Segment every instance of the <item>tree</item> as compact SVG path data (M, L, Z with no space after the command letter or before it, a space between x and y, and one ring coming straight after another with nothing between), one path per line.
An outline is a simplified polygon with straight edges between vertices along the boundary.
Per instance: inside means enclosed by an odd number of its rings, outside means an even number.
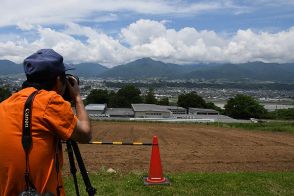
M0 87L0 102L1 102L11 96L11 93L9 89L5 87Z
M151 88L149 88L149 89L146 96L145 97L145 103L148 104L157 104L157 100L154 95L154 90Z
M109 95L107 90L98 89L94 89L94 91L93 89L87 97L86 100L87 105L88 104L93 103L102 104L107 103L108 105L109 101Z
M118 101L116 93L114 91L110 91L109 94L109 100L108 107L110 107L114 108L119 107L118 102L120 101Z
M195 92L189 92L191 93L183 94L179 95L177 104L179 107L183 107L187 109L190 107L199 108L206 108L206 103L204 99Z
M169 101L168 97L163 97L165 98L161 98L158 102L159 105L164 105L168 106L169 105Z
M225 112L222 110L224 109L222 109L214 104L213 102L207 102L206 104L206 108L213 109L220 112L221 113Z
M234 97L235 98L230 98L225 106L225 114L231 117L239 119L259 118L265 116L265 115L267 112L264 107L257 102L253 97L245 95L239 94Z
M140 89L132 85L127 85L123 87L117 92L116 102L117 100L116 105L119 107L131 107L131 104L136 103L142 103L142 99L140 95L141 93Z

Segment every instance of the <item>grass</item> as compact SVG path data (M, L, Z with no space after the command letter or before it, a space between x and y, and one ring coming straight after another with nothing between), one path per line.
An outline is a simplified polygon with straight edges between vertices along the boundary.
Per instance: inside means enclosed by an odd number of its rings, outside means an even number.
M143 178L146 174L138 172L125 174L119 172L115 174L109 174L104 170L98 171L100 172L90 174L90 178L93 185L97 190L97 195L152 195L234 195L294 195L294 172L243 172L221 173L173 173L164 175L169 178L172 184L169 186L143 186ZM249 130L256 130L294 133L294 122L264 122L262 123L217 123L206 125L209 126L216 126L228 128L237 128ZM73 181L71 176L69 176L64 178L65 188L67 195L75 195L75 191ZM87 195L80 175L78 175L81 195ZM141 122L134 122L137 123L143 123ZM151 122L143 122L147 123Z
M170 180L172 184L169 186L143 186L143 174L136 173L122 174L121 173L111 174L104 172L100 172L95 174L91 174L90 177L92 184L97 190L97 195L175 195L294 195L294 172L266 172L258 173L254 172L246 173L188 173L168 174L167 176ZM67 195L75 195L74 185L71 176L65 177L65 188ZM87 195L80 176L78 176L81 195Z
M260 123L213 123L214 126L229 128L239 128L249 130L257 130L266 131L279 132L283 132L294 133L294 122L264 122Z
M257 130L266 131L279 132L283 132L294 133L294 122L292 121L286 121L282 122L271 122L251 123L205 123L185 122L176 122L176 124L185 124L206 125L210 126L211 125L219 127L228 128L237 128L249 130ZM138 121L118 120L111 120L109 121L103 121L106 122L113 122L128 123L147 124L166 124L171 122L143 121ZM99 122L94 120L93 122Z

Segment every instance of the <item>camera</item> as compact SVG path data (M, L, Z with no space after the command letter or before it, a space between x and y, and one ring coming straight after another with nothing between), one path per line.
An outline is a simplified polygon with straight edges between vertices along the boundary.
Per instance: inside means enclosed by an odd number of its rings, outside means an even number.
M43 194L38 193L35 189L31 189L31 190L24 191L19 194L18 196L54 196L54 194L50 192L47 192Z
M22 192L17 196L40 196L42 195L34 191L24 191Z
M42 194L39 193L34 190L29 190L21 192L18 196L42 196ZM50 192L47 192L43 194L43 196L54 196L54 194Z
M72 85L74 85L74 82L71 77L73 77L77 80L78 86L79 84L79 80L78 76L70 74L66 74L66 80L68 80L70 85L74 86ZM66 86L65 91L63 96L64 100L71 102L72 100L72 99L69 92L68 86Z

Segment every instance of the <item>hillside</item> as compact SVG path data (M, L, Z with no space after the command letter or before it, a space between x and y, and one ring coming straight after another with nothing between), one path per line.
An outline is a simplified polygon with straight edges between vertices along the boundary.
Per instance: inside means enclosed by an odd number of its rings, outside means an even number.
M144 58L125 64L114 67L98 76L105 78L135 79L157 78L172 79L195 79L216 80L239 81L249 80L264 81L287 82L294 82L294 63L286 64L256 62L254 62L239 64L206 64L184 65L171 64L153 60L150 58Z
M0 71L1 75L14 74L22 73L24 72L23 70L23 66L19 64L17 64L11 61L7 60L0 60Z
M76 64L75 74L85 77L90 77L110 79L146 79L150 78L173 79L198 79L211 80L240 81L268 81L290 83L294 82L294 63L283 64L273 63L253 62L238 64L201 64L181 65L156 61L150 58L142 58L144 59L139 59L126 64L119 65L112 68L108 68L102 65L95 63L84 63ZM1 75L23 73L22 65L17 64L7 60L0 60L0 71Z
M190 79L195 78L201 78L209 80L210 79L222 79L234 81L242 80L246 79L248 80L271 81L280 81L285 82L290 81L294 81L294 64L282 64L272 63L254 62L249 63L237 64L226 64L218 66L202 67L185 75L184 74L184 78Z
M96 77L101 74L110 69L102 65L95 63L81 63L79 64L75 64L74 67L76 67L76 72L79 76L90 77Z
M150 58L142 58L144 59L139 59L135 61L125 64L114 67L100 75L100 77L106 78L110 78L133 79L156 78L164 78L169 79L177 77L182 74L188 73L193 70L194 70L194 66L184 66L175 64L165 63L164 63L160 61L156 61Z
M75 64L74 67L76 67L76 70L74 70L74 73L80 76L90 77L94 76L98 77L97 76L109 69L97 63L81 63L79 64ZM7 60L0 60L0 71L1 75L13 74L24 73L23 67L21 64L17 64L11 61Z

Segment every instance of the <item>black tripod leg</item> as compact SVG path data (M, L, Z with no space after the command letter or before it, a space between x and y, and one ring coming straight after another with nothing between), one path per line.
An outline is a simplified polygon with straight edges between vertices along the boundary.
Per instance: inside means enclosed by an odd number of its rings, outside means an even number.
M70 166L70 170L73 177L76 193L77 196L79 196L79 190L76 174L77 170L75 166L74 157L71 141L70 140L66 142L68 155Z
M76 142L71 140L72 147L75 154L76 159L80 169L83 179L84 182L86 187L86 191L87 191L89 196L94 196L96 192L96 189L93 187L92 186L87 173L84 163L79 150L78 146Z

